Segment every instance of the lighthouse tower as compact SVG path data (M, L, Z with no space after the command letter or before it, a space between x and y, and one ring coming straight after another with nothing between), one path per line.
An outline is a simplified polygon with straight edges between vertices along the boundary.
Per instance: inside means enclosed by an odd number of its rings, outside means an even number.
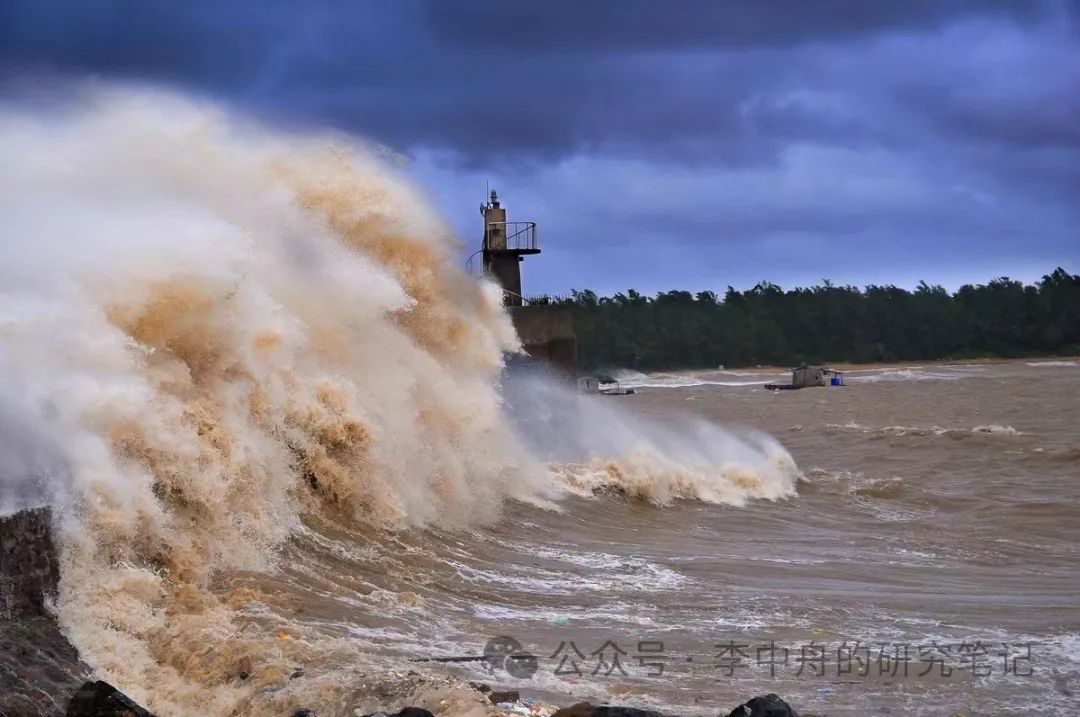
M495 190L491 190L489 201L481 206L480 210L484 220L482 252L484 272L496 280L503 289L504 304L513 307L523 306L520 264L526 256L540 253L536 240L536 222L507 222L506 209L502 206Z
M525 256L539 254L536 235L536 223L526 221L508 222L506 210L493 189L489 201L479 207L484 220L483 243L481 249L484 273L498 283L503 291L503 300L525 352L524 362L543 362L571 379L576 373L576 339L571 306L542 302L526 305L523 299L520 265ZM519 357L509 361L508 366L523 359Z

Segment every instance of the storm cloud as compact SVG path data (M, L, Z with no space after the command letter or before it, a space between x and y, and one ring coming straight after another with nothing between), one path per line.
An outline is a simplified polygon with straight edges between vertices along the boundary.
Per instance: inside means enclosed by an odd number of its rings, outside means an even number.
M1003 275L1032 279L1058 265L1080 269L1080 10L1075 2L851 1L711 3L629 2L256 2L97 2L9 0L0 11L0 62L7 87L58 78L100 78L168 85L226 101L271 122L333 127L373 139L411 157L413 170L469 244L480 234L476 209L489 182L500 189L514 218L539 220L545 253L526 264L527 291L739 287L764 279L790 284L829 278L842 282L957 283Z

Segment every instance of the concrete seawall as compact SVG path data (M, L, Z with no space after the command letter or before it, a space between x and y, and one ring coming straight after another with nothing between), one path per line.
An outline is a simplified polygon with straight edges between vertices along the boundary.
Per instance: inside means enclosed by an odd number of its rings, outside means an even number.
M576 337L573 319L573 312L570 307L550 305L513 306L508 309L513 323L524 348L531 359L548 364L561 373L572 378L576 375L577 367Z

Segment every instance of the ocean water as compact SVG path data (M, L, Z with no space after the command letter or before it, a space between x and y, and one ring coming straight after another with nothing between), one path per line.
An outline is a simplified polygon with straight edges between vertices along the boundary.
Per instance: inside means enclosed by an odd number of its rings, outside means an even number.
M519 348L494 286L463 273L457 241L385 154L338 135L300 135L267 129L210 104L144 90L99 88L60 107L0 107L0 148L15 171L0 175L0 205L14 239L2 246L0 316L2 511L47 502L55 507L62 565L56 612L61 628L96 672L160 714L269 715L308 706L324 717L418 703L446 715L479 715L490 709L465 682L479 679L559 704L588 698L702 715L724 712L753 694L776 690L805 712L830 715L923 714L1070 714L1080 689L1079 436L1075 418L1080 366L1069 360L852 368L846 387L772 393L758 385L778 378L776 369L621 375L635 396L577 396L544 375L504 375L503 358Z

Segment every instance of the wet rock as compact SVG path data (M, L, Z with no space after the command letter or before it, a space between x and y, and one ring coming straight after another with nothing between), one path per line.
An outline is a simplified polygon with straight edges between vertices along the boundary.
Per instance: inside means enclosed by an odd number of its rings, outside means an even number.
M555 712L551 717L664 717L661 713L653 711L633 708L601 705L597 706L587 702L582 702Z
M752 698L729 713L727 717L799 717L798 713L780 697L772 692L765 695Z
M581 702L565 708L561 708L554 713L551 717L591 717L594 707L591 703L585 702Z
M516 690L510 690L496 691L492 690L487 693L487 698L491 704L510 703L517 703L520 699L520 693Z
M470 687L486 696L488 700L491 704L509 703L515 703L520 701L520 693L516 690L495 690L487 684L475 682L469 682Z
M48 599L55 594L58 578L57 557L51 535L51 516L48 508L40 508L0 517L0 715L7 717L62 717L68 699L88 677L89 669L79 661L77 653L60 632L54 620L45 608Z
M65 717L153 717L153 715L111 685L103 681L87 681L71 699Z
M0 519L0 619L9 620L22 617L47 615L44 605L47 598L55 594L59 578L57 557L51 534L51 514L48 507L22 511Z
M396 713L378 712L363 716L365 717L435 717L432 713L425 709L414 707L407 707Z
M0 714L9 717L61 717L69 699L89 677L90 670L79 661L77 653L60 632L52 617L22 617L11 620L0 619Z

